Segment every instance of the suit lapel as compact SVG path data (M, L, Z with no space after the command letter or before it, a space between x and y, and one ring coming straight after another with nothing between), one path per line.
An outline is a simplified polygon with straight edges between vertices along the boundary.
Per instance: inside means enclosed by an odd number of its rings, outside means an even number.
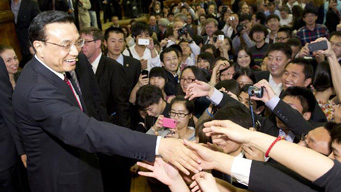
M98 81L105 70L105 58L103 58L107 56L105 56L102 54L102 55L99 62L95 76L96 76L97 81Z
M78 107L79 109L79 106L74 94L73 93L69 86L60 78L55 74L44 66L37 60L34 57L33 67L36 72L45 77L45 79L55 86L56 86L58 90L62 92L62 94L66 96L69 100L72 105Z

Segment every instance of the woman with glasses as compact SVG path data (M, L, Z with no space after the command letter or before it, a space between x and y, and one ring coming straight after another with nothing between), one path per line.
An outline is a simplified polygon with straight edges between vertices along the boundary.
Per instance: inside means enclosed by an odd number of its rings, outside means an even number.
M207 82L207 80L202 70L199 68L195 66L186 66L181 73L180 78L180 88L178 94L179 95L185 95L188 85L195 81L195 80ZM199 97L201 98L197 98L193 101L195 102L196 110L194 115L199 118L204 111L209 106L210 102L206 97Z
M14 89L16 84L16 80L18 79L20 72L18 72L19 66L19 61L17 56L13 48L9 46L4 45L0 45L0 57L4 60L9 76L10 81L13 88Z
M194 106L193 102L187 101L189 100L184 99L184 96L177 96L171 101L169 115L172 120L174 120L175 124L175 128L168 128L164 126L156 132L152 130L148 130L147 134L155 134L164 137L168 137L188 140L193 141L195 140L195 131L194 127L190 126L192 118L193 118Z

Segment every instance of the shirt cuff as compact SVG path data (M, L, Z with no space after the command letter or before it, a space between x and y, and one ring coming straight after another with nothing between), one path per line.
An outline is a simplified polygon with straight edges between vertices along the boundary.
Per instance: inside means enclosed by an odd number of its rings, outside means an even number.
M219 104L223 98L223 93L219 91L215 88L214 87L214 92L210 98L206 97L215 105L219 105Z
M273 96L275 97L272 97L269 101L264 104L273 111L275 107L276 107L280 100L281 99L277 96Z
M249 181L250 173L251 168L252 160L241 158L234 158L231 169L231 176L234 178L240 183L244 185L248 186Z
M157 136L156 145L155 151L155 155L160 155L158 151L161 140L162 137L161 136Z

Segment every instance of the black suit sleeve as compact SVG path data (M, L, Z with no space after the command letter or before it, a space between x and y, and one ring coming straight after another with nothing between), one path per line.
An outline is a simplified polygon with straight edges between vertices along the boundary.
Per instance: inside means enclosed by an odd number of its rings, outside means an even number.
M305 134L309 132L309 131L313 129L313 126L307 121L306 121L300 113L289 105L281 100L280 100L276 107L274 108L273 113L289 128L294 134L299 135Z
M47 132L60 140L64 143L71 146L82 149L88 152L98 152L108 155L120 154L119 155L140 160L154 161L156 144L156 136L149 135L132 131L123 127L104 122L100 122L93 118L89 117L85 114L77 107L72 105L70 101L60 89L56 89L55 85L47 84L39 84L30 90L30 94L24 102L28 105L26 109L31 116L33 122L37 122L39 127L43 128ZM29 130L29 127L24 128Z
M321 191L321 189L314 185L309 181L300 176L294 172L283 166L279 164L275 164L267 163L256 161L252 161L250 173L248 190L256 192L286 192L291 191L308 192L312 192Z
M7 142L10 144L14 144L10 142L13 140L18 154L21 155L25 153L21 137L14 118L14 113L12 105L12 86L9 80L8 74L4 63L2 59L0 57L0 113L0 123L1 135L4 136L8 134L8 132L10 133L11 137L12 138L2 138L1 140L1 144ZM9 150L12 146L6 146L9 148L5 150ZM1 149L4 150L6 149Z

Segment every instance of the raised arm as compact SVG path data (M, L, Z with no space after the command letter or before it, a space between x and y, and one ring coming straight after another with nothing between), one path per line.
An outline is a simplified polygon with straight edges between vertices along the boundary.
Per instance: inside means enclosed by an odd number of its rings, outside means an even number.
M208 135L220 133L224 134L232 140L238 142L242 143L247 146L255 147L265 153L270 149L269 156L274 159L278 162L286 166L304 177L311 181L314 181L322 176L332 168L334 164L332 160L314 151L292 143L285 141L278 141L275 145L273 144L276 138L259 132L250 131L228 120L223 121L213 121L205 123L205 127L204 132ZM271 149L269 146L273 146Z

